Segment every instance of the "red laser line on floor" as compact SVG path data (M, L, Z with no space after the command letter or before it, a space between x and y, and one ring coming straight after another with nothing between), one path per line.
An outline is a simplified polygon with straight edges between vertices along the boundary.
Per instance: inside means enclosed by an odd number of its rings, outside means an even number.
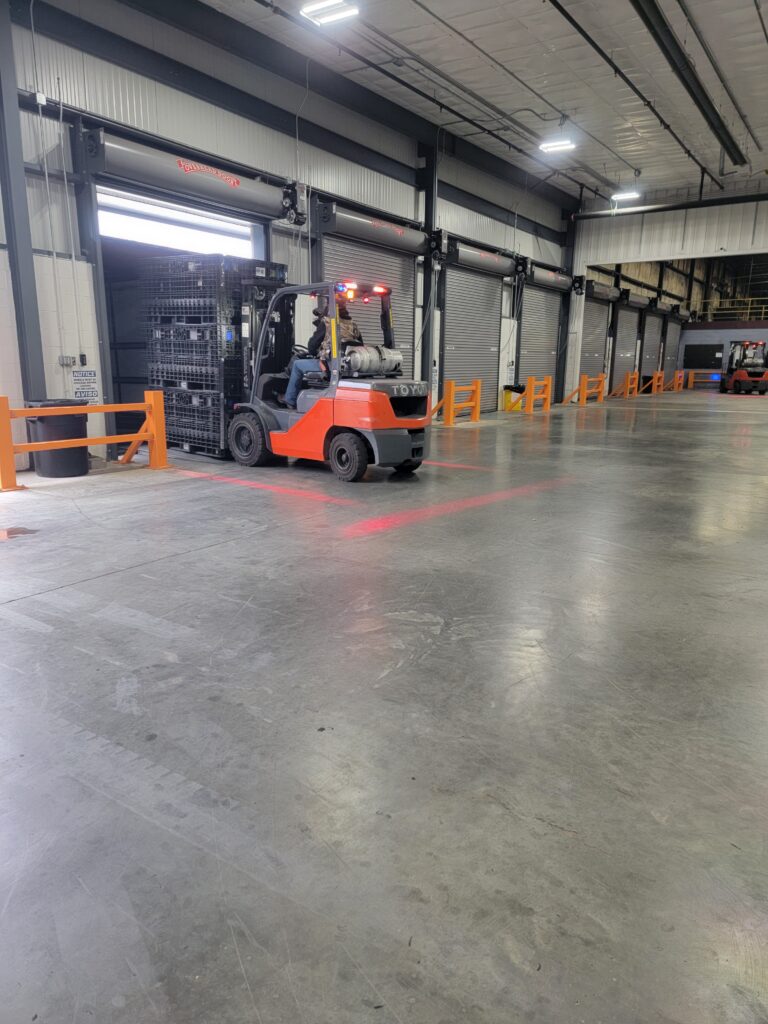
M563 477L523 485L505 490L406 511L362 520L343 529L342 533L344 537L349 539L378 533L473 509L516 498L528 497L575 482L575 478Z
M254 481L222 475L188 470L177 470L179 474L187 477L205 479L217 482L289 496L302 498L307 500L343 506L358 507L360 503L351 499L346 499L311 491Z
M463 464L441 461L425 460L423 465L463 470L492 472L492 467L467 464Z

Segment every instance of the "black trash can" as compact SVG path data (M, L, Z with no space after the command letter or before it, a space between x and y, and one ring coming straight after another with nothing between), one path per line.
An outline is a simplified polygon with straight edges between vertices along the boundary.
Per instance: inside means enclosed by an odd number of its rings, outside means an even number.
M89 470L88 448L82 447L36 452L32 453L33 465L36 473L43 477L55 478L74 477L87 474ZM80 438L85 437L87 433L87 413L70 415L31 417L27 419L29 434L31 443ZM82 401L70 399L51 399L42 401L26 401L27 408L82 406Z

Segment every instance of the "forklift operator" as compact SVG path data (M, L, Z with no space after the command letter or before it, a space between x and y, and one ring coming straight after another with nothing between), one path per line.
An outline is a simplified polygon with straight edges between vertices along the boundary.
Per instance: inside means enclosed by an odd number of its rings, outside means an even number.
M325 310L314 309L316 329L306 346L311 358L296 359L293 364L287 388L282 403L289 408L295 409L304 374L327 370L327 359L330 353L331 339L330 321ZM341 343L362 344L362 336L357 325L352 319L345 304L337 302L341 333Z

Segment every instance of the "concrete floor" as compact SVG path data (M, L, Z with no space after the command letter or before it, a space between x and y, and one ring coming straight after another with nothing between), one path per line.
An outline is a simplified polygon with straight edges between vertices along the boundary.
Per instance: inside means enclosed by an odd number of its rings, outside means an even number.
M0 543L0 1016L1 1024L244 1024L517 1024L711 1024L768 1022L768 788L768 655L764 554L768 555L768 398L673 395L525 420L519 415L436 434L434 464L410 481L377 472L355 487L311 466L250 471L186 457L175 472L130 471L44 486L0 498L0 527L31 530Z

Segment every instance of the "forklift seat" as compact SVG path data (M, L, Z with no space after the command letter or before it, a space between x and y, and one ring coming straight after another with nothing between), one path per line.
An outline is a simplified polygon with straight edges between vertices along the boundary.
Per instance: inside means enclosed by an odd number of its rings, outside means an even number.
M314 405L319 400L323 397L324 390L314 389L300 390L297 400L297 411L300 413L308 412Z

